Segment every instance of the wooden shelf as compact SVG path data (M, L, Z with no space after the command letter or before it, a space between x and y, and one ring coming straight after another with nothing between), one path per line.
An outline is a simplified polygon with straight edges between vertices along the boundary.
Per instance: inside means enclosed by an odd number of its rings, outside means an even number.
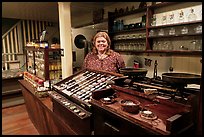
M140 54L144 53L153 54L177 55L191 55L200 56L202 55L202 51L187 50L177 50L179 51L171 50L162 50L156 51L152 50L138 51L119 51L115 48L115 44L117 44L117 42L126 42L128 43L129 41L133 42L142 39L140 40L145 40L146 48L147 49L152 49L154 41L155 40L160 41L158 40L164 41L162 40L168 39L168 41L172 41L171 40L176 42L181 39L189 40L189 38L191 39L195 38L200 40L202 35L202 31L201 33L196 33L192 31L194 30L189 30L189 34L181 34L178 29L181 29L183 25L190 28L195 27L193 28L197 27L196 25L202 24L202 20L198 20L190 22L176 23L164 25L154 26L148 26L150 25L150 21L154 13L157 13L154 11L160 8L173 7L174 5L178 6L178 4L182 4L182 3L178 2L161 2L161 3L153 5L148 6L140 9L135 9L137 10L117 14L113 12L109 12L108 14L109 20L108 24L109 24L108 30L111 39L113 42L113 47L116 51L131 54ZM142 12L146 12L146 27L142 28L136 28L134 29L117 31L113 32L114 21L116 21L118 17L119 18L124 17L131 15L135 15L139 13L141 18L145 16L141 15ZM159 35L149 36L149 32L150 30L163 29L165 30L165 32L171 28L171 27L175 27L176 33L176 35L170 35L166 34L163 36ZM116 35L121 35L134 34L138 34L142 32L144 31L146 37L137 39L123 39L115 40ZM185 8L189 7L197 5L196 4L194 3L190 3L184 2L183 3L184 4L187 3L187 7L185 4L184 7ZM197 4L198 5L200 5L200 3ZM191 44L190 42L187 44Z

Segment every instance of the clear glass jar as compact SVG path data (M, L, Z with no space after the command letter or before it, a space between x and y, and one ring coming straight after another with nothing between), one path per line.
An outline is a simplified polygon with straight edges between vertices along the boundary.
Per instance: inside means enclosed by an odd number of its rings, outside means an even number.
M188 32L188 28L184 26L181 30L181 34L187 34Z
M190 12L188 16L188 20L189 22L194 21L195 21L197 17L195 13L194 14L194 9L192 8L191 7Z
M184 13L181 9L179 13L179 21L180 23L184 22Z
M169 14L169 24L173 24L174 22L174 13L173 12Z
M150 38L152 36L154 36L154 30L150 30L149 33Z
M167 17L165 13L162 15L162 25L166 25L167 23Z
M154 41L153 44L153 50L158 50L158 48L157 41Z
M171 27L173 28L170 28L169 33L169 35L175 35L175 30L176 32L175 28Z
M199 24L196 28L194 28L195 33L202 33L202 25Z
M151 26L156 26L156 14L153 14L151 24Z
M160 29L158 33L159 36L164 36L164 29Z
M157 49L160 50L162 49L161 44L161 42L157 42Z

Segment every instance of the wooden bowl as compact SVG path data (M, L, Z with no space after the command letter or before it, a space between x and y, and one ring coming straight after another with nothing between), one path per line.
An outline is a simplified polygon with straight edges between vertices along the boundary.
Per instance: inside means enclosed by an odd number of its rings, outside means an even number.
M132 101L134 100L121 100L120 102L122 110L127 112L130 113L139 113L140 106L140 102L136 100Z

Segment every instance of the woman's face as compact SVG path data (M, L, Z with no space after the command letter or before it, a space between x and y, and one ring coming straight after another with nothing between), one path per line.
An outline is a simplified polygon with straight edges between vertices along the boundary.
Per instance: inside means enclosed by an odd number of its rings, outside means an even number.
M98 37L97 39L96 37L95 46L98 52L103 53L105 52L108 47L108 43L106 39L103 37Z

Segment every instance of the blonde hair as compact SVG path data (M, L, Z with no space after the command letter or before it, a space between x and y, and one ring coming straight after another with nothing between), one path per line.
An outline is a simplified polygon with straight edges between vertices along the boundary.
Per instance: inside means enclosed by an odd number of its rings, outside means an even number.
M96 47L95 46L95 42L98 37L103 37L107 40L108 46L106 52L107 55L111 54L110 53L110 49L111 41L109 36L107 32L99 32L94 36L92 42L93 40L93 48L92 49L93 53L97 54L98 53Z

